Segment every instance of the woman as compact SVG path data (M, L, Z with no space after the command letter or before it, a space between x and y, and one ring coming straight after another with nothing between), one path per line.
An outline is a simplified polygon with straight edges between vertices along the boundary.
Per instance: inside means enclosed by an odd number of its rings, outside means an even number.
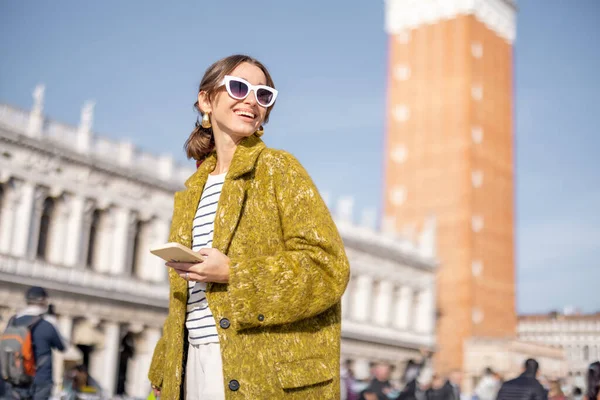
M560 382L557 380L552 380L550 384L550 389L548 395L548 399L551 400L566 400L566 396L564 394L560 385Z
M600 362L598 361L591 364L588 369L587 384L587 391L586 400L600 400Z
M236 55L221 59L208 68L201 82L195 107L203 115L185 144L188 157L196 159L200 168L186 181L186 189L175 194L174 211L169 241L179 243L198 251L205 259L198 264L168 262L171 289L169 311L161 339L156 347L149 375L152 384L164 400L179 399L334 399L340 396L339 358L340 354L340 300L349 279L349 265L340 236L325 204L307 173L293 156L285 152L267 148L260 138L277 96L271 76L263 64L248 56Z
M70 370L64 382L63 393L62 400L76 400L81 398L90 399L104 399L101 387L88 373L87 366L80 364L75 366L72 370Z

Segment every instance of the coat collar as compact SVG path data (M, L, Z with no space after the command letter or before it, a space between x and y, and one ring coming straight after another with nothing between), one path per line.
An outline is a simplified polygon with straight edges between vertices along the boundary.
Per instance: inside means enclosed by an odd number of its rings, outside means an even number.
M257 135L253 135L243 139L236 148L231 165L227 173L227 179L234 180L249 172L254 168L256 161L262 150L266 147L263 141ZM217 160L216 152L213 151L200 166L196 172L184 183L187 188L203 188L206 182L207 177L215 168Z
M253 170L260 154L266 147L263 141L256 134L242 140L236 149L221 192L221 197L215 218L214 226L213 247L226 254L241 214L246 195L248 180L240 178L245 174ZM176 197L175 206L176 210L181 210L182 216L176 227L178 242L188 247L192 246L192 228L194 215L209 174L213 171L217 160L214 151L200 166L196 172L185 183L187 188Z

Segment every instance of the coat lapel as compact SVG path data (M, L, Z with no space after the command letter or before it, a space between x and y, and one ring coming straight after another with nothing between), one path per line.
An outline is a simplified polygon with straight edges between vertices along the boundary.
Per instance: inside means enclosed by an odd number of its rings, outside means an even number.
M226 255L243 209L248 182L247 174L253 170L259 155L266 146L255 134L242 140L237 147L223 186L215 219L213 241L213 247L218 249ZM209 174L214 170L217 160L216 153L212 152L198 169L185 183L186 190L177 193L175 199L176 215L180 216L180 219L172 221L177 224L173 239L181 244L191 248L192 244L192 232L194 216L203 190Z
M248 175L254 168L259 155L265 147L264 143L257 136L253 135L243 140L237 147L221 193L214 226L213 247L219 249L223 254L227 254L232 239L237 226L244 206L248 184Z
M216 158L213 153L185 183L187 189L175 194L174 205L174 213L172 230L170 240L181 244L190 248L192 247L192 235L193 221L198 204L209 173L213 170L216 163ZM183 302L187 301L187 282L183 279L173 272L171 281L175 292L180 292L184 295Z
M177 241L181 244L191 248L192 244L192 236L193 220L205 185L209 174L214 168L216 164L216 157L213 152L189 179L185 183L187 189L181 192L177 193L175 201L176 212L181 214L181 218L178 222L177 233ZM179 200L177 197L179 194Z

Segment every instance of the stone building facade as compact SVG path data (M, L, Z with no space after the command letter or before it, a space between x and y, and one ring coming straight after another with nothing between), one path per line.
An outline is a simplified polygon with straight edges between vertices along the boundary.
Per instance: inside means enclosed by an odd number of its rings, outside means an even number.
M335 215L337 225L345 245L351 268L351 279L342 301L342 363L352 361L353 371L358 379L369 378L369 365L376 361L386 362L393 366L393 379L399 380L408 359L421 359L420 350L434 351L436 347L435 328L435 273L437 265L435 259L435 220L430 220L414 243L389 232L377 232L365 224L359 226L352 223L344 209L346 203L343 199L338 206Z
M483 375L485 368L490 367L496 372L500 374L505 381L516 377L522 373L524 362L530 358L534 358L539 362L541 376L546 382L566 376L567 364L563 350L559 348L548 346L542 343L535 343L517 339L497 338L470 338L463 343L465 347L462 392L471 393Z
M542 344L564 350L567 366L567 371L563 376L568 377L569 382L575 385L582 385L587 369L590 363L600 360L600 312L590 314L553 312L546 314L519 315L518 333L521 340L533 343Z
M60 385L66 365L83 362L88 365L90 373L109 394L126 393L135 396L147 395L149 388L145 378L154 346L161 334L161 329L168 303L168 287L164 264L148 252L148 247L163 243L167 239L172 209L172 194L194 170L176 165L170 156L155 156L138 151L131 143L112 141L92 134L93 103L86 104L82 110L80 126L72 127L43 117L44 88L40 85L34 92L34 107L29 113L7 105L0 105L0 309L3 326L13 313L24 305L24 292L28 285L41 285L48 289L57 314L61 332L72 344L67 354L55 354L54 381ZM148 165L156 166L150 175Z
M24 306L24 292L29 285L41 285L48 289L57 315L61 332L72 343L67 352L54 355L54 379L59 389L65 371L74 364L85 363L109 396L122 395L145 399L150 388L146 376L154 347L160 336L168 305L168 284L165 264L147 250L167 240L172 210L172 195L193 172L193 168L177 165L169 155L158 156L139 151L131 142L113 141L92 133L93 102L83 107L79 126L74 127L46 118L43 113L44 87L35 88L33 110L26 111L0 103L0 330L17 310ZM390 230L383 232L375 230L373 214L368 212L362 224L353 223L351 198L344 198L332 208L351 263L352 279L343 298L342 362L351 361L358 377L368 378L370 363L384 360L396 366L395 373L399 377L407 359L418 357L419 349L435 349L435 247L436 223L431 218L414 242L403 239Z

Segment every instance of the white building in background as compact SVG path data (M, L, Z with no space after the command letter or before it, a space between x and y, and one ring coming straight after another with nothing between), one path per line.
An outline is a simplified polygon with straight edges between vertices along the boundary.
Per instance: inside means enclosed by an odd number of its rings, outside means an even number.
M396 380L400 378L408 359L421 360L420 349L435 350L435 331L436 317L435 282L436 262L434 258L435 240L435 220L430 220L414 243L388 232L377 232L364 221L361 227L351 223L346 200L342 200L335 213L336 222L344 242L351 266L351 279L342 301L342 363L350 361L356 378L365 379L369 377L369 366L373 361L389 362L394 368L392 377Z
M109 394L122 393L145 398L150 390L146 377L153 349L160 335L168 303L168 287L165 264L149 253L148 247L166 242L172 213L172 195L194 170L175 165L171 156L156 156L139 151L131 143L112 141L92 134L93 102L83 106L79 127L73 127L45 118L43 114L44 86L38 86L34 92L34 107L29 113L7 105L0 105L0 314L3 326L15 311L23 307L25 289L31 285L41 285L48 289L58 317L61 332L73 344L65 355L55 354L54 381L60 385L65 367L82 362L88 365L90 373Z
M128 141L112 141L92 133L93 102L83 106L79 127L72 127L43 116L44 86L38 86L33 93L34 105L31 112L0 104L0 319L0 330L17 310L24 306L24 292L30 285L41 285L48 289L58 317L61 333L71 341L71 347L66 354L55 354L54 380L60 386L65 369L82 362L110 395L122 394L145 399L150 389L146 376L155 344L159 338L168 305L168 285L164 263L149 253L148 248L167 241L172 209L172 195L193 172L192 168L176 165L170 155L158 156L139 151ZM375 215L368 212L362 224L352 223L352 198L345 198L335 208L335 218L350 258L352 279L343 298L342 361L351 361L357 378L368 378L370 362L382 361L392 362L399 377L408 358L418 358L419 350L435 348L435 220L430 220L413 243L394 234L375 231Z
M541 343L563 349L566 356L569 380L576 385L582 385L588 367L592 362L600 360L600 312L593 314L582 314L571 311L563 313L552 312L548 314L526 315L519 316L518 333L521 340L532 342Z

